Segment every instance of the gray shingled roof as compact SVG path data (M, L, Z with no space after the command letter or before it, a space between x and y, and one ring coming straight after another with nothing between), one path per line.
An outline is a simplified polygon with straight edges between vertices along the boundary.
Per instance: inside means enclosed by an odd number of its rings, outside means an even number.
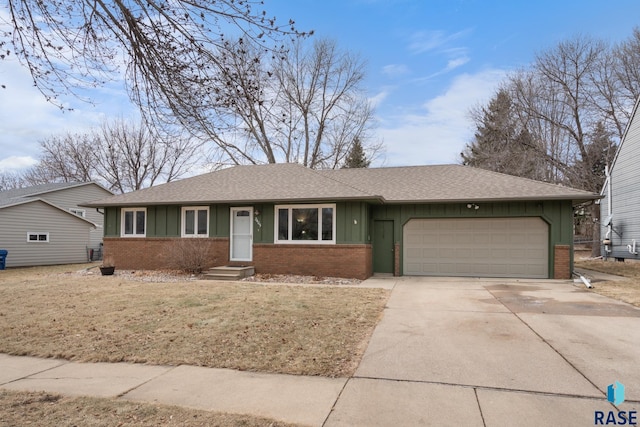
M96 184L91 182L73 182L71 183L53 183L43 184L22 188L0 191L0 208L11 206L35 200L39 200L39 196L48 193L65 189L92 184Z
M395 203L420 201L427 202L503 201L510 200L567 200L584 201L599 198L596 194L555 184L541 182L462 165L433 165L431 166L418 166L360 169L344 169L329 171L319 171L341 181L348 182L364 191L379 194L386 202Z
M34 196L50 192L82 185L86 185L88 183L51 183L32 186L30 187L13 189L2 191L0 191L0 200L15 198L33 197Z
M584 201L598 198L598 194L459 165L450 165L331 170L312 170L296 164L273 164L265 165L237 166L121 195L114 196L85 204L90 207L123 206L136 206L170 204L237 203L357 200L369 200L384 203L532 200L565 200Z

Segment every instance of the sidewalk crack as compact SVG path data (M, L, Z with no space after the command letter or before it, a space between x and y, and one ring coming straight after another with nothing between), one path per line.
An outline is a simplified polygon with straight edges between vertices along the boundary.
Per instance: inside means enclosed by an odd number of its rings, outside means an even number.
M474 387L473 389L476 400L482 421L484 427L486 427L486 423L482 409L479 399L477 388Z
M121 393L120 393L115 397L117 398L121 398L127 394L140 387L147 384L152 381L172 371L181 366L182 365L177 365L179 366L175 366L171 367L167 366L167 370L160 373L151 378L147 379L147 380L137 384Z

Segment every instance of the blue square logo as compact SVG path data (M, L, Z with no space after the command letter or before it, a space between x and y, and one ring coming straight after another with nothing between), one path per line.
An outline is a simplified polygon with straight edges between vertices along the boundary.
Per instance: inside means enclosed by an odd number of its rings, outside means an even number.
M623 384L617 381L614 382L616 383L608 385L607 390L607 400L617 406L624 402L625 398L625 388Z

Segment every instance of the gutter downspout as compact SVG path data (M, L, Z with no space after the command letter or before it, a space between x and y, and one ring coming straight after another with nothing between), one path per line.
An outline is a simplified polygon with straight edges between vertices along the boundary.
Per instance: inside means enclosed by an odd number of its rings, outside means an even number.
M607 185L607 218L611 218L612 214L612 191L610 170L608 165L605 165L605 174ZM605 244L605 259L608 254L612 252L610 247L611 243L612 225L612 220L610 219L607 225L607 232L605 236L604 242L606 242L609 244Z
M590 289L594 287L591 284L590 280L583 275L575 271L573 271L573 274L578 276L580 280L586 287Z

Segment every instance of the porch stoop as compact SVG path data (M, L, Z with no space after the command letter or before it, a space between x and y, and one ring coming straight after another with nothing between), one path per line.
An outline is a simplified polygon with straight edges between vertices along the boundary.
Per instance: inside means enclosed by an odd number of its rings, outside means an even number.
M251 276L255 275L255 268L252 266L237 267L229 266L222 266L218 267L209 268L208 272L204 273L202 278L208 280L239 280Z

